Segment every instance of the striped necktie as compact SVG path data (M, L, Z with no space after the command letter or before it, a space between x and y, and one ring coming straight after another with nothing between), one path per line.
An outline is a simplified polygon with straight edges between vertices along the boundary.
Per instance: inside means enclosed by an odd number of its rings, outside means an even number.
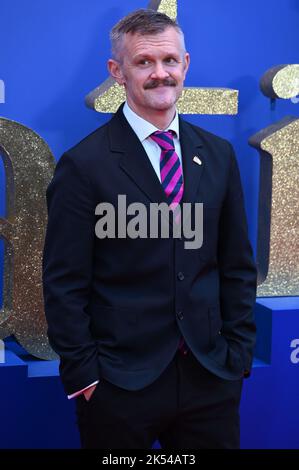
M184 187L183 182L182 168L181 165L180 160L175 150L172 131L156 131L150 136L159 146L161 150L160 159L160 165L161 183L166 194L170 206L174 213L176 222L180 223L180 211L177 215L175 212L181 201ZM188 351L188 347L185 343L184 338L181 336L178 349L185 355Z
M150 136L159 146L161 150L160 159L160 168L161 182L169 203L169 205L175 214L183 195L183 180L182 167L178 156L175 150L172 131L156 131ZM179 222L180 218L178 213L175 217L175 221Z

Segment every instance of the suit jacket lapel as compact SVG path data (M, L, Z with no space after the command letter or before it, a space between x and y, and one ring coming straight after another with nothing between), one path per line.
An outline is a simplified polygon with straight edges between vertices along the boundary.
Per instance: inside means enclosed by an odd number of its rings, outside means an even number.
M167 202L166 195L160 182L141 143L124 116L122 110L122 105L109 123L109 129L110 147L112 152L122 153L119 163L120 167L148 198L155 203ZM201 136L194 130L190 124L185 121L180 116L180 140L182 155L184 183L184 190L182 202L187 202L191 203L195 201L197 192L199 188L200 179L203 173L208 154L208 151ZM196 155L202 164L195 163L193 159Z
M124 116L122 110L122 105L109 123L110 145L112 152L120 152L123 154L119 163L120 167L149 199L151 201L156 203L167 202L166 195L161 184L141 143Z
M207 158L207 150L202 139L189 124L180 118L180 139L183 165L184 185L184 190L182 202L185 203L191 203L195 201L196 195L199 187L200 179L204 171L206 156ZM194 157L197 157L199 164L194 161Z

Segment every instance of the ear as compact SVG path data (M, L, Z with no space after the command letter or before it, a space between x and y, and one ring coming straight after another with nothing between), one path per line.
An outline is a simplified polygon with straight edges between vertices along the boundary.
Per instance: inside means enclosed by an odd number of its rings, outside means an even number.
M121 65L119 62L113 59L109 59L107 65L109 72L114 79L115 79L118 84L123 85L125 82L125 80L122 72Z
M185 79L187 71L188 71L190 62L190 56L188 52L186 52L184 56L184 79Z

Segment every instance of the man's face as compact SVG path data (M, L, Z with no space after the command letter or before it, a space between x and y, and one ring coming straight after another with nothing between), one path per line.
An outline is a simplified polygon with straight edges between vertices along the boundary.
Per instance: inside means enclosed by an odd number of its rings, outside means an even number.
M126 34L124 38L120 52L119 62L111 60L108 62L111 74L116 78L117 82L125 86L127 99L129 105L136 113L142 116L148 116L149 113L173 110L182 90L185 77L189 64L189 54L184 52L181 35L174 28L170 27L163 32L155 35Z

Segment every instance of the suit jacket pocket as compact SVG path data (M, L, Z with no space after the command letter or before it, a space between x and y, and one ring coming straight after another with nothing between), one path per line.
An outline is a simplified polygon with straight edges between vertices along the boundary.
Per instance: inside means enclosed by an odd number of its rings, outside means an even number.
M109 306L96 303L92 305L90 310L91 318L91 330L94 337L96 339L101 343L110 346L124 347L128 345L136 335L137 321L137 310L127 307Z

